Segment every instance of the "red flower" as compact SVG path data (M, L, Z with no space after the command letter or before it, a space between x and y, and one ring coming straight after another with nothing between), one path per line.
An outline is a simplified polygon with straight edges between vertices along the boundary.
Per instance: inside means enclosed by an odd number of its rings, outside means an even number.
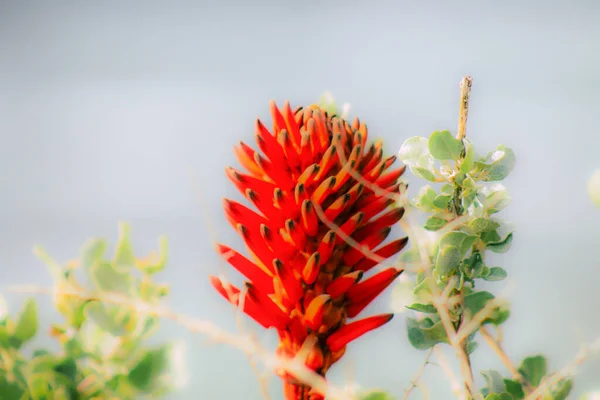
M315 106L292 110L288 102L281 111L271 102L274 135L257 119L255 130L256 141L261 154L242 142L235 150L238 159L248 174L228 167L227 176L255 207L258 213L237 202L225 198L224 206L227 219L243 238L251 255L250 259L224 245L218 245L218 251L229 263L247 278L244 290L243 311L266 328L276 327L280 338L278 354L292 358L310 335L316 340L306 359L306 366L322 375L343 355L349 342L389 321L393 314L379 315L351 322L346 319L355 317L401 274L402 269L388 268L363 280L363 275L379 263L349 245L343 239L350 236L364 248L373 249L385 241L393 225L401 219L404 210L393 206L389 195L398 191L397 181L405 169L388 170L395 160L394 156L384 157L381 142L367 144L367 127L356 118L352 124ZM285 398L290 400L323 398L283 373ZM224 297L237 306L240 301L240 289L223 283L219 278L211 277L212 284ZM406 244L407 237L392 241L373 251L381 258L387 258L399 252Z

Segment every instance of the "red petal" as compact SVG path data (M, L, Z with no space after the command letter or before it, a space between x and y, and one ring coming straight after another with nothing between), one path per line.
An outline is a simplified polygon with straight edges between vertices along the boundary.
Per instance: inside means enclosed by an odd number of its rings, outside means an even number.
M343 259L345 265L352 266L358 262L365 257L363 248L365 247L370 250L377 246L385 240L391 231L391 227L386 227L379 231L374 233L359 243L360 249L352 247L345 252Z
M382 315L374 316L350 323L342 327L327 338L327 344L332 352L335 352L341 349L351 341L361 336L366 333L379 327L390 321L393 317L393 314L384 314Z
M358 212L342 225L339 229L345 236L338 235L337 242L338 245L344 242L345 238L351 236L358 227L362 221L364 216L362 212Z
M311 330L316 331L320 327L322 323L323 317L328 307L331 303L331 297L327 294L321 294L323 295L316 296L310 303L306 309L305 314L305 323Z
M254 228L262 224L269 224L268 220L247 207L235 201L224 198L223 201L223 205L227 218L234 228L240 223L246 226Z
M353 285L361 279L363 275L363 271L357 271L343 275L336 279L327 287L326 292L334 299L342 295L348 291Z
M290 138L290 136L285 129L280 132L278 137L278 141L283 149L287 160L288 165L294 169L300 168L301 164L300 158L294 145Z
M292 240L295 246L299 250L304 250L307 241L307 237L306 235L299 225L295 223L293 219L288 219L285 224L286 231Z
M372 277L355 285L346 293L346 297L349 303L347 310L348 317L353 318L369 304L399 276L404 271L393 268L389 268L380 272Z
M220 255L230 264L247 278L255 285L263 290L269 292L273 290L272 279L272 275L263 270L258 266L236 251L223 244L218 244L217 249Z
M364 240L365 238L382 229L388 226L391 226L395 224L401 219L404 214L404 208L395 208L375 219L366 224L353 236L355 240L360 241Z
M331 193L332 189L335 185L336 179L333 175L323 181L312 194L311 198L314 204L318 204L321 205L327 196Z
M314 252L307 261L305 266L302 272L302 277L305 283L310 284L314 283L317 277L320 270L320 255L318 252Z
M325 234L318 248L318 250L320 257L321 264L326 264L329 259L334 248L336 243L336 233L332 230Z
M273 263L277 276L281 282L283 287L285 290L288 298L292 304L296 303L302 296L303 292L302 286L299 280L295 277L291 268L287 267L280 260L276 259L273 262Z
M302 220L302 226L303 228L309 236L314 236L317 234L319 226L319 222L314 208L311 202L307 198L302 204L301 210Z
M259 148L272 162L278 165L286 165L286 159L282 148L275 137L270 133L260 120L257 119L255 125L255 136L256 142Z
M242 194L245 194L247 188L249 188L257 192L262 196L271 196L275 188L275 185L271 183L264 180L253 177L242 173L233 168L229 167L225 170L228 176Z
M408 236L391 242L384 246L374 252L374 254L382 258L386 259L396 254L402 250L406 245L408 241ZM358 262L354 267L355 270L361 270L366 272L376 265L381 262L372 259L368 257L366 257Z
M283 117L285 121L288 132L290 132L292 136L293 142L299 145L301 141L301 137L299 125L297 123L294 114L288 101L285 101L283 108Z

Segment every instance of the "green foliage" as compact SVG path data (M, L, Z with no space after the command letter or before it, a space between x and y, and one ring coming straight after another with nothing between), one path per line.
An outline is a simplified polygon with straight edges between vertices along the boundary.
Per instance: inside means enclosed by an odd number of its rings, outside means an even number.
M175 356L175 347L171 344L149 346L145 343L158 326L158 319L124 304L158 304L167 292L166 287L153 281L153 275L164 267L166 260L166 241L161 239L160 256L154 254L147 259L135 258L129 235L129 226L121 223L119 240L112 260L106 257L108 245L103 239L90 239L82 247L77 261L61 265L37 247L36 253L46 264L54 280L55 289L54 304L64 319L63 323L53 324L49 332L62 345L58 354L36 349L30 358L21 353L21 347L33 339L38 329L37 306L33 299L27 300L21 312L16 317L0 316L0 398L15 399L132 399L148 396L163 396L177 387L172 372L180 356ZM120 304L111 304L111 299L120 295Z
M372 391L365 392L359 395L358 398L360 400L394 400L395 398L389 394L383 391L376 390L372 390Z

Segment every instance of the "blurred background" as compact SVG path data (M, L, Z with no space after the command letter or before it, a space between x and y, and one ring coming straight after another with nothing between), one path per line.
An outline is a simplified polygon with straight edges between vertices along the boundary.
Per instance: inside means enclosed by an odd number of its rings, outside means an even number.
M598 122L600 103L600 3L593 1L237 1L103 1L4 1L0 3L0 286L13 309L19 309L26 295L5 293L6 286L25 283L50 285L50 276L30 250L37 243L61 261L76 257L80 245L89 237L102 236L116 241L118 220L130 221L136 250L142 254L156 247L157 236L165 233L170 241L170 263L161 278L173 286L169 304L178 311L215 322L231 331L237 329L229 306L211 289L206 276L226 271L212 248L215 239L241 249L241 244L221 212L221 197L239 197L223 173L226 165L236 165L232 148L240 139L252 143L254 118L268 119L268 100L303 105L315 102L323 91L330 90L339 103L350 102L352 113L368 123L372 137L383 137L389 153L395 153L406 138L442 129L456 130L460 77L469 73L474 79L467 133L483 153L502 143L516 150L517 170L505 181L514 200L502 215L518 226L512 250L493 259L508 270L513 310L504 332L506 349L515 361L538 351L548 355L553 370L571 361L581 344L600 335L600 262L598 258L600 212L587 198L586 183L593 170L600 166ZM336 385L353 380L366 387L381 387L400 397L426 355L409 345L402 315L350 346L346 356L329 373ZM166 321L158 339L173 337L186 341L191 380L173 399L260 399L259 384L245 356L236 350L213 344ZM423 376L433 399L451 398L450 386L439 367L429 366ZM600 362L591 360L577 379L574 394L600 387ZM481 345L472 358L476 370L504 369L492 353ZM57 318L48 299L42 297L42 326ZM389 310L389 291L364 314ZM272 398L281 399L280 382L274 377L270 383ZM258 336L269 346L274 345L272 332ZM424 183L410 177L413 192ZM42 331L38 344L51 344ZM493 284L495 294L508 283Z

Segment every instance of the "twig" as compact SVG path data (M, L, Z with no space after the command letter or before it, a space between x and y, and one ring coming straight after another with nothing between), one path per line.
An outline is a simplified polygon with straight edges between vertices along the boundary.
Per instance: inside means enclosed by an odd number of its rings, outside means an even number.
M408 398L412 390L418 386L418 382L425 368L429 363L430 358L432 355L434 348L435 347L432 347L427 354L425 359L421 366L417 372L414 379L412 381L410 386L406 389L404 393L403 400L409 399Z
M158 305L153 305L116 293L87 293L76 290L60 290L56 288L47 288L34 285L9 286L9 291L21 293L54 295L58 294L75 297L79 299L93 300L135 309L137 312L167 319L183 326L191 332L203 334L209 337L212 341L226 344L235 348L250 356L256 356L268 367L274 371L283 370L294 376L298 380L310 386L316 393L339 400L353 400L355 395L334 387L327 382L325 378L311 370L296 359L282 358L264 349L247 335L237 335L226 331L209 321L195 319L183 314L175 312L164 306Z
M493 338L492 336L485 326L481 326L479 329L480 334L484 339L488 345L497 355L502 362L512 375L514 379L521 383L524 388L526 392L530 392L531 388L523 376L509 358L508 356L502 348L499 340Z
M416 235L414 230L405 222L403 217L400 221L400 225L409 236L409 238L412 236L415 240L410 240L417 245L423 270L429 283L429 287L432 293L432 303L438 312L441 321L447 336L450 344L455 351L460 367L465 387L466 393L465 397L469 397L474 390L474 384L473 377L467 355L461 343L457 338L457 334L451 319L447 305L447 298L442 297L440 290L434 281L431 271L429 257L422 241L413 237Z
M600 337L588 345L583 347L578 353L572 362L571 362L558 372L543 380L541 384L530 394L524 400L537 400L550 389L561 380L574 374L578 366L581 364L592 354L600 351Z
M458 130L456 138L460 140L464 139L466 135L466 125L468 114L469 100L471 91L472 83L472 78L469 76L465 76L460 83L461 93L459 116Z
M438 346L433 348L438 361L439 366L440 366L448 378L450 382L452 390L455 396L459 399L465 398L464 390L461 386L459 382L452 369L449 365L448 361L443 353Z

